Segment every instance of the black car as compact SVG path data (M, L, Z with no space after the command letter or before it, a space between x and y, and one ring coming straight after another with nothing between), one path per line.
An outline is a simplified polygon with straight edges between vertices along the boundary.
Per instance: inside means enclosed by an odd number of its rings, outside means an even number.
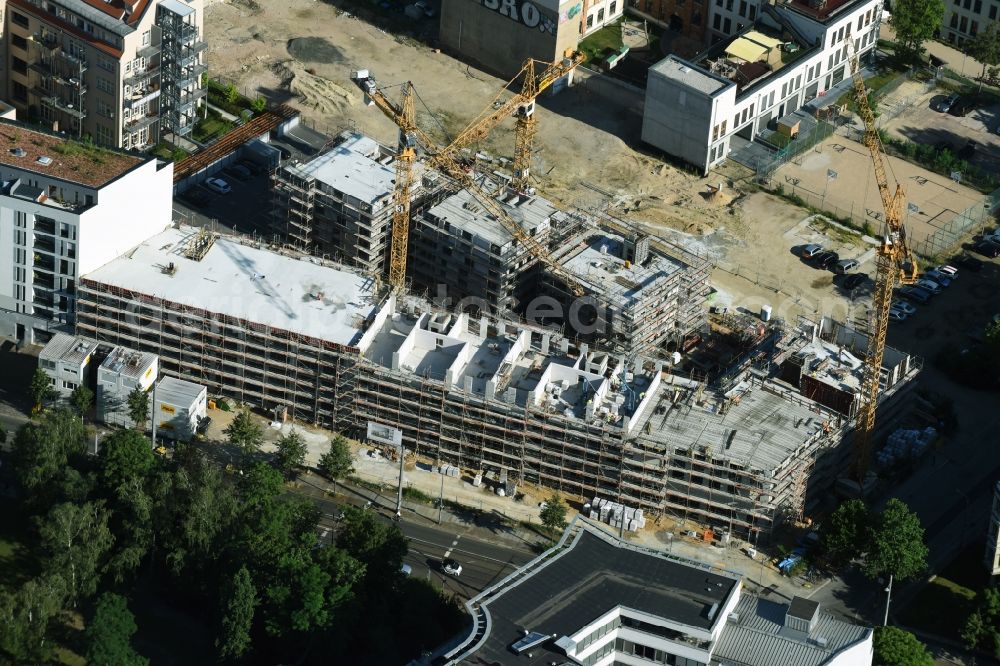
M813 262L816 267L823 269L831 268L839 260L839 256L836 252L826 251L815 256Z
M210 204L214 198L214 196L202 187L193 187L182 195L183 199L198 208L203 208Z
M852 291L857 288L870 281L869 276L863 273L855 273L846 276L842 281L842 285L845 290Z
M280 156L282 160L286 160L291 159L292 155L290 150L282 146L275 145L274 147L279 151Z
M997 244L990 241L980 241L974 244L972 249L976 252L986 257L993 258L1000 256L1000 245Z
M958 98L951 106L948 112L954 116L963 117L967 115L975 108L975 101L972 97L963 97Z
M950 264L972 272L977 273L981 271L984 265L982 261L967 254L954 256L949 262Z

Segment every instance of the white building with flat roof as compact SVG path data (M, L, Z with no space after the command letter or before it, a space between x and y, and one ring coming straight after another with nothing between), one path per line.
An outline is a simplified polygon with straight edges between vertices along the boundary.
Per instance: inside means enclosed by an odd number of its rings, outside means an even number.
M729 155L736 137L751 142L778 120L785 118L851 75L849 58L853 51L864 63L876 46L881 18L881 0L792 0L783 4L762 4L755 20L733 37L716 43L696 61L686 61L672 54L649 69L642 132L643 141L699 168L705 174Z
M107 352L97 369L96 386L96 410L97 420L106 424L132 428L136 425L129 415L128 397L134 391L148 392L158 377L159 365L157 354L117 346L101 345Z
M172 223L172 165L151 157L97 148L9 121L0 120L0 335L26 343L44 343L55 331L72 332L75 321L76 288L80 275L101 266Z
M50 377L53 389L60 398L68 398L77 387L87 384L91 373L94 354L98 346L96 341L81 337L61 333L57 333L40 352L38 366Z

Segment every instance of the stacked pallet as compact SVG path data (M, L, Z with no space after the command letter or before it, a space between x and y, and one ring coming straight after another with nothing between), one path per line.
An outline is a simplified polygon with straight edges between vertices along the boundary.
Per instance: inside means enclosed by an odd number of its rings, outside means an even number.
M591 503L584 506L585 512L589 512L589 517L593 520L598 520L620 529L634 532L645 527L646 521L641 508L632 508L617 502L595 497Z

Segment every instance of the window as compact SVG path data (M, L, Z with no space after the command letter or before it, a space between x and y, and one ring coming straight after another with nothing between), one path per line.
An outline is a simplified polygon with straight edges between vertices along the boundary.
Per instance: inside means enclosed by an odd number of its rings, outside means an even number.
M756 15L756 7L752 5L750 6L749 7L749 12L748 17L750 20L754 20Z
M729 18L725 18L723 24L723 31L727 34L729 34L731 30L731 21Z
M967 18L963 16L963 17L960 18L959 30L962 32L966 32L967 26Z
M738 10L739 15L745 17L748 5L746 0L740 0L739 11Z
M597 21L600 23L604 21L605 11L603 7L598 10L597 19Z
M982 0L974 0L974 6L973 11L978 14L981 13L982 9Z
M995 5L991 5L989 11L989 19L991 20L995 20L997 16L997 6Z
M29 19L25 16L15 11L12 11L11 14L12 21L17 25L24 28L29 28Z
M27 63L22 59L16 56L12 56L11 61L11 67L14 72L23 75L27 75Z
M725 135L727 128L727 121L724 120L721 124L721 128L720 133L721 135Z
M974 36L977 34L978 30L978 22L974 20L972 22L971 20L970 31L970 35Z
M150 31L148 30L143 33L142 38L142 42L143 46L146 46L150 44Z
M953 12L950 19L950 27L954 29L958 27L958 14Z
M11 44L17 48L23 50L27 51L27 39L18 35L11 33Z
M713 28L716 30L721 30L721 17L719 14L715 14L713 18Z
M107 79L102 77L96 77L96 87L100 90L109 94L113 94L113 90L111 82Z
M593 27L593 15L588 15L586 25L588 30L589 29Z
M734 0L726 0L726 4L725 6L726 10L731 11L733 10Z
M702 23L702 16L700 11L696 10L692 13L692 18L691 20L693 25L700 26Z
M611 2L609 6L609 17L613 17L615 15L617 7L617 3L616 0L612 2Z
M96 133L97 137L97 143L104 145L109 145L113 142L111 129L101 124L98 124Z

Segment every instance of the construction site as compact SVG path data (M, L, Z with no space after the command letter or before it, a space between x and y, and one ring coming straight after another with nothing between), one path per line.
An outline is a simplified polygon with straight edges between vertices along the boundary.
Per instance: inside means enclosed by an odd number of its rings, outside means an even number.
M783 522L802 518L842 477L852 450L842 437L852 426L851 410L819 395L811 384L783 380L789 363L803 367L805 356L827 348L827 359L805 363L804 374L836 391L863 372L855 360L865 339L829 321L787 329L773 321L735 375L707 383L680 376L681 366L638 355L627 357L589 346L542 327L437 309L417 296L397 295L370 277L303 254L257 246L181 227L166 231L81 279L78 328L81 335L159 355L164 372L208 385L210 394L227 396L275 417L323 426L381 446L398 438L410 457L460 467L463 475L512 494L520 484L551 488L582 500L600 496L643 511L727 530L748 540L766 539ZM895 351L882 398L886 414L900 404L920 366ZM373 441L367 436L373 426L394 436Z

